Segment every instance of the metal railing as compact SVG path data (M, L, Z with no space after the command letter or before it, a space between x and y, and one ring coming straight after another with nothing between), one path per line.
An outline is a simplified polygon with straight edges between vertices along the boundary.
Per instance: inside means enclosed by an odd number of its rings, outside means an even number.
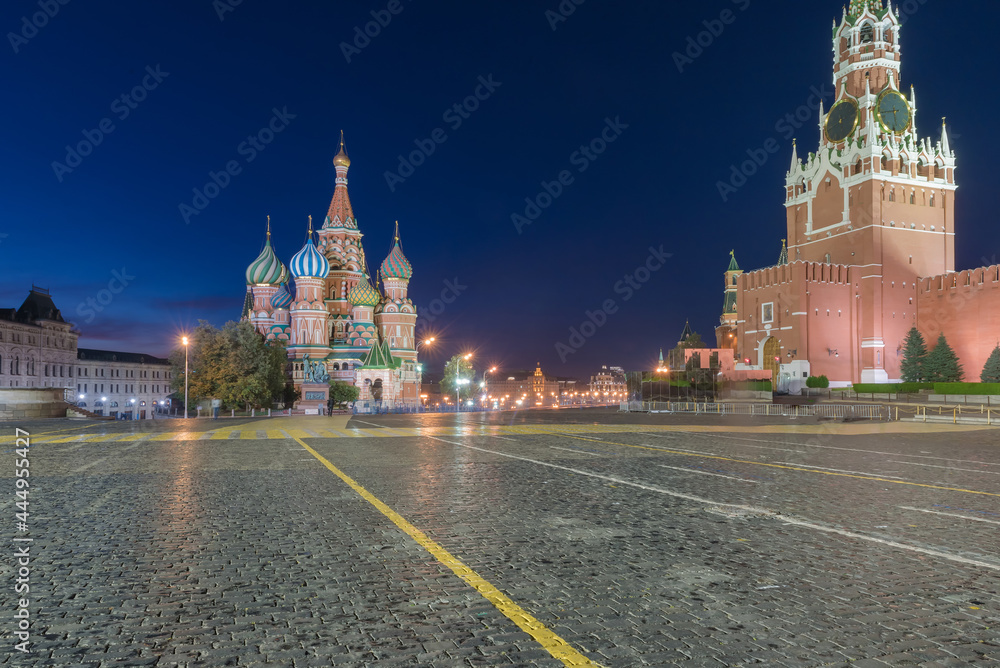
M832 404L810 405L794 405L759 403L687 402L633 402L620 403L620 412L673 413L687 413L713 415L739 415L769 417L813 417L880 420L891 420L893 415L887 407L880 405L846 405Z

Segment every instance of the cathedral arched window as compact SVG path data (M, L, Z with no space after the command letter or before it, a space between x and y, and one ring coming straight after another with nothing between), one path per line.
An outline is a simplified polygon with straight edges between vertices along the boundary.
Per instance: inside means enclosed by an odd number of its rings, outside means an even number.
M891 202L895 202L895 194L894 189L890 189L889 194L889 201Z
M935 204L935 195L932 193L929 200L929 206L934 208Z
M915 192L911 192L910 199L910 204L915 204Z

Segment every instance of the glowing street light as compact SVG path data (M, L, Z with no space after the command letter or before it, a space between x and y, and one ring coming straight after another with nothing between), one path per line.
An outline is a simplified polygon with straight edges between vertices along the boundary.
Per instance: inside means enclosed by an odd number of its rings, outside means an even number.
M188 420L188 405L189 401L188 388L188 361L189 339L186 335L182 339L182 343L185 349L185 385L184 418Z

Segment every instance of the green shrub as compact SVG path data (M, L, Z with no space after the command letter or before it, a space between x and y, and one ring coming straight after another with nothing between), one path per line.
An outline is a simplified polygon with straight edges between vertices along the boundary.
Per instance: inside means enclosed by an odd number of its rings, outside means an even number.
M933 389L936 394L953 395L1000 395L1000 383L935 383Z
M899 383L895 384L854 384L854 391L859 394L915 394L925 389L930 390L935 388L934 384L928 383Z
M807 378L806 385L808 388L821 389L825 389L829 388L829 379L824 375L819 376L811 376Z

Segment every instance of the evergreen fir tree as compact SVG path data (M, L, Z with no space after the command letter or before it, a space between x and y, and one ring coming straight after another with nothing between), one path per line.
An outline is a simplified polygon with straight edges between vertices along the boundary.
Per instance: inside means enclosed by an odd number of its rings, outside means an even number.
M903 346L903 358L901 364L901 373L903 382L912 383L920 382L926 378L924 366L928 354L924 339L916 327L912 327L908 334Z
M984 383L1000 383L1000 344L993 351L987 361L982 372L980 380Z
M964 373L956 355L948 343L943 333L939 337L935 347L927 356L923 366L925 378L928 382L959 382L963 379Z

